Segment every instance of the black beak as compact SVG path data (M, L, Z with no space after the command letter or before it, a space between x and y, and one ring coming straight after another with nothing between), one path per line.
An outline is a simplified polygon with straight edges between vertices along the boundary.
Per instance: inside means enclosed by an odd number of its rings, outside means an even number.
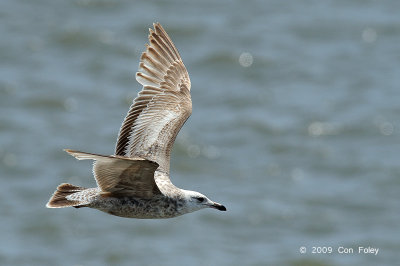
M218 203L215 202L211 205L209 206L211 207L221 211L226 211L226 207Z

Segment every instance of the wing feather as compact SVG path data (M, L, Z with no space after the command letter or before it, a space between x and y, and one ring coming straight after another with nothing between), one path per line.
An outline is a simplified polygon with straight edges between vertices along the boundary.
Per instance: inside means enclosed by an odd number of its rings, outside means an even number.
M159 23L154 23L154 29L149 29L149 43L146 47L146 51L142 54L136 78L139 83L143 85L143 88L134 101L121 127L118 138L115 154L119 156L133 157L138 156L148 160L158 162L160 170L168 173L171 148L180 129L191 114L192 108L192 104L190 94L190 78L177 49L168 35Z
M156 194L161 194L155 182L154 173L158 167L157 163L138 157L130 158L119 156L108 156L71 150L64 150L79 160L84 160L91 159L95 161L93 165L93 173L97 183L103 194L110 195L117 197L129 196L143 198L150 198Z

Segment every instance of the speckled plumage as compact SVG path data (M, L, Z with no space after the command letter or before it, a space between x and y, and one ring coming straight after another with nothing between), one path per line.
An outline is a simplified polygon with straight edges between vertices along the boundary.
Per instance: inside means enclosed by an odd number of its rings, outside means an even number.
M90 159L95 161L93 168L93 172L98 188L85 188L65 183L58 186L56 190L46 206L50 208L75 207L75 208L88 207L100 210L109 214L124 217L149 219L174 217L208 207L223 211L227 210L224 206L210 200L205 196L197 192L180 189L172 184L169 177L170 155L173 144L179 131L192 112L192 103L190 93L191 84L188 73L176 48L166 32L159 23L154 23L154 30L150 28L149 43L146 47L146 51L142 54L136 78L143 88L135 99L120 129L116 146L115 155L108 156L71 150L65 150L70 154L80 160Z
M184 199L177 197L173 198L162 195L158 195L148 199L143 199L125 196L117 198L113 197L104 197L99 193L93 194L83 191L81 196L90 202L86 207L94 208L112 215L129 218L154 219L175 217L186 213L184 209ZM74 201L75 196L70 198Z

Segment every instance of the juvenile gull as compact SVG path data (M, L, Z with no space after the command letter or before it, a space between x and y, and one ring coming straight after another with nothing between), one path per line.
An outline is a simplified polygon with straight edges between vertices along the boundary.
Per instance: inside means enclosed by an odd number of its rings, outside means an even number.
M191 84L188 73L176 48L166 32L159 23L154 23L154 29L149 29L149 43L141 57L136 79L143 87L134 101L120 129L115 151L115 155L107 156L66 149L64 150L79 160L94 159L93 172L98 188L85 188L65 183L59 185L46 206L52 208L74 207L78 208L85 207L94 208L112 215L131 218L169 218L174 217L209 207L222 211L227 211L224 206L209 199L201 193L178 188L172 184L169 177L170 155L173 144L179 131L192 112L192 105L190 93Z

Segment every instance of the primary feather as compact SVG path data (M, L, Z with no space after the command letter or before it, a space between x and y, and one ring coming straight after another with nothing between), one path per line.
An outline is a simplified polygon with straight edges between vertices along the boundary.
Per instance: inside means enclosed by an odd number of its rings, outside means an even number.
M173 144L179 131L192 112L192 104L190 94L190 89L191 85L188 73L177 50L168 35L159 23L154 23L154 31L150 28L149 41L146 50L142 55L136 78L143 88L135 99L124 121L120 130L116 147L115 154L130 157L137 156L159 163L159 170L169 174L170 155Z

